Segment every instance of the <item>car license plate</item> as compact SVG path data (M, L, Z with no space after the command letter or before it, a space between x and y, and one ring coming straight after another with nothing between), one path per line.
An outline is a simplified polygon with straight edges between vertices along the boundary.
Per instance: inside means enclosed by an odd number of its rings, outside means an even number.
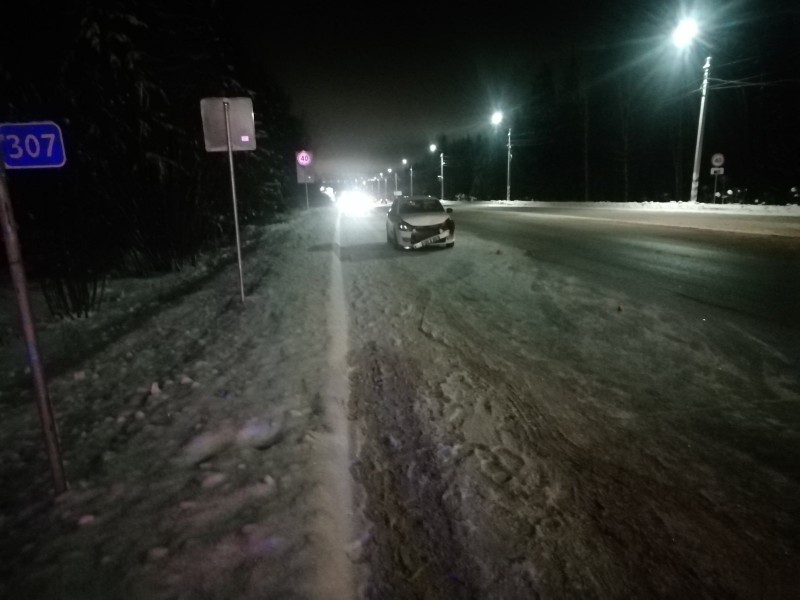
M448 231L445 231L438 234L416 243L414 246L416 248L423 247L439 241L444 238L448 236Z

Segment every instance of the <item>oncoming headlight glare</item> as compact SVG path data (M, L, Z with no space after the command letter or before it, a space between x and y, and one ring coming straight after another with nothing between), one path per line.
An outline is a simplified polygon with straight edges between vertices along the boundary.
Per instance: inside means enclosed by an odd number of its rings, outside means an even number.
M340 212L344 213L350 216L363 216L373 207L374 202L371 196L359 190L345 190L339 195L338 204Z

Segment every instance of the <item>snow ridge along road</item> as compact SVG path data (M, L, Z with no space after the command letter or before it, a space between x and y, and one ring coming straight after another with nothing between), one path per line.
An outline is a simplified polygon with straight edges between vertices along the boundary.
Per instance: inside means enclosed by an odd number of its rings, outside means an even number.
M354 577L353 563L357 561L362 552L356 531L353 488L350 467L353 451L347 409L350 395L347 360L348 344L347 316L340 256L340 216L337 216L333 236L327 309L328 333L327 366L324 394L325 401L324 410L329 431L322 440L319 463L323 484L319 489L325 517L318 527L328 547L320 557L319 579L316 597L334 600L348 600L356 596L357 582Z

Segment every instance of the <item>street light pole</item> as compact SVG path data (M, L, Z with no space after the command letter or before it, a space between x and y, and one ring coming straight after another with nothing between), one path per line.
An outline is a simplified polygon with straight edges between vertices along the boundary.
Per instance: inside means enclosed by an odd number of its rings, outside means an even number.
M413 196L413 167L410 167L410 196Z
M697 139L695 153L690 200L691 203L696 203L698 194L699 184L700 167L702 148L707 92L711 58L709 55L703 67L704 71L704 76L701 91L701 99L699 119Z
M444 199L444 170L443 172L444 164L444 155L442 151L440 154L440 170L441 190L441 194L440 196L443 201Z
M511 127L508 128L507 147L507 176L506 197L507 201L510 201L510 174L511 152ZM496 126L502 122L504 117L502 111L495 111L491 117L491 123Z
M507 155L507 201L511 200L511 196L510 192L511 188L510 183L510 176L511 152L511 129L509 126L508 132Z

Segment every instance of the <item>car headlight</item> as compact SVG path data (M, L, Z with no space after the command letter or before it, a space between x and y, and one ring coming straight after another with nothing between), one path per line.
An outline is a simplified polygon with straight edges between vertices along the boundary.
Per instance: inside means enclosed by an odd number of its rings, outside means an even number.
M411 226L404 222L400 222L398 228L403 231L409 231L411 230Z

